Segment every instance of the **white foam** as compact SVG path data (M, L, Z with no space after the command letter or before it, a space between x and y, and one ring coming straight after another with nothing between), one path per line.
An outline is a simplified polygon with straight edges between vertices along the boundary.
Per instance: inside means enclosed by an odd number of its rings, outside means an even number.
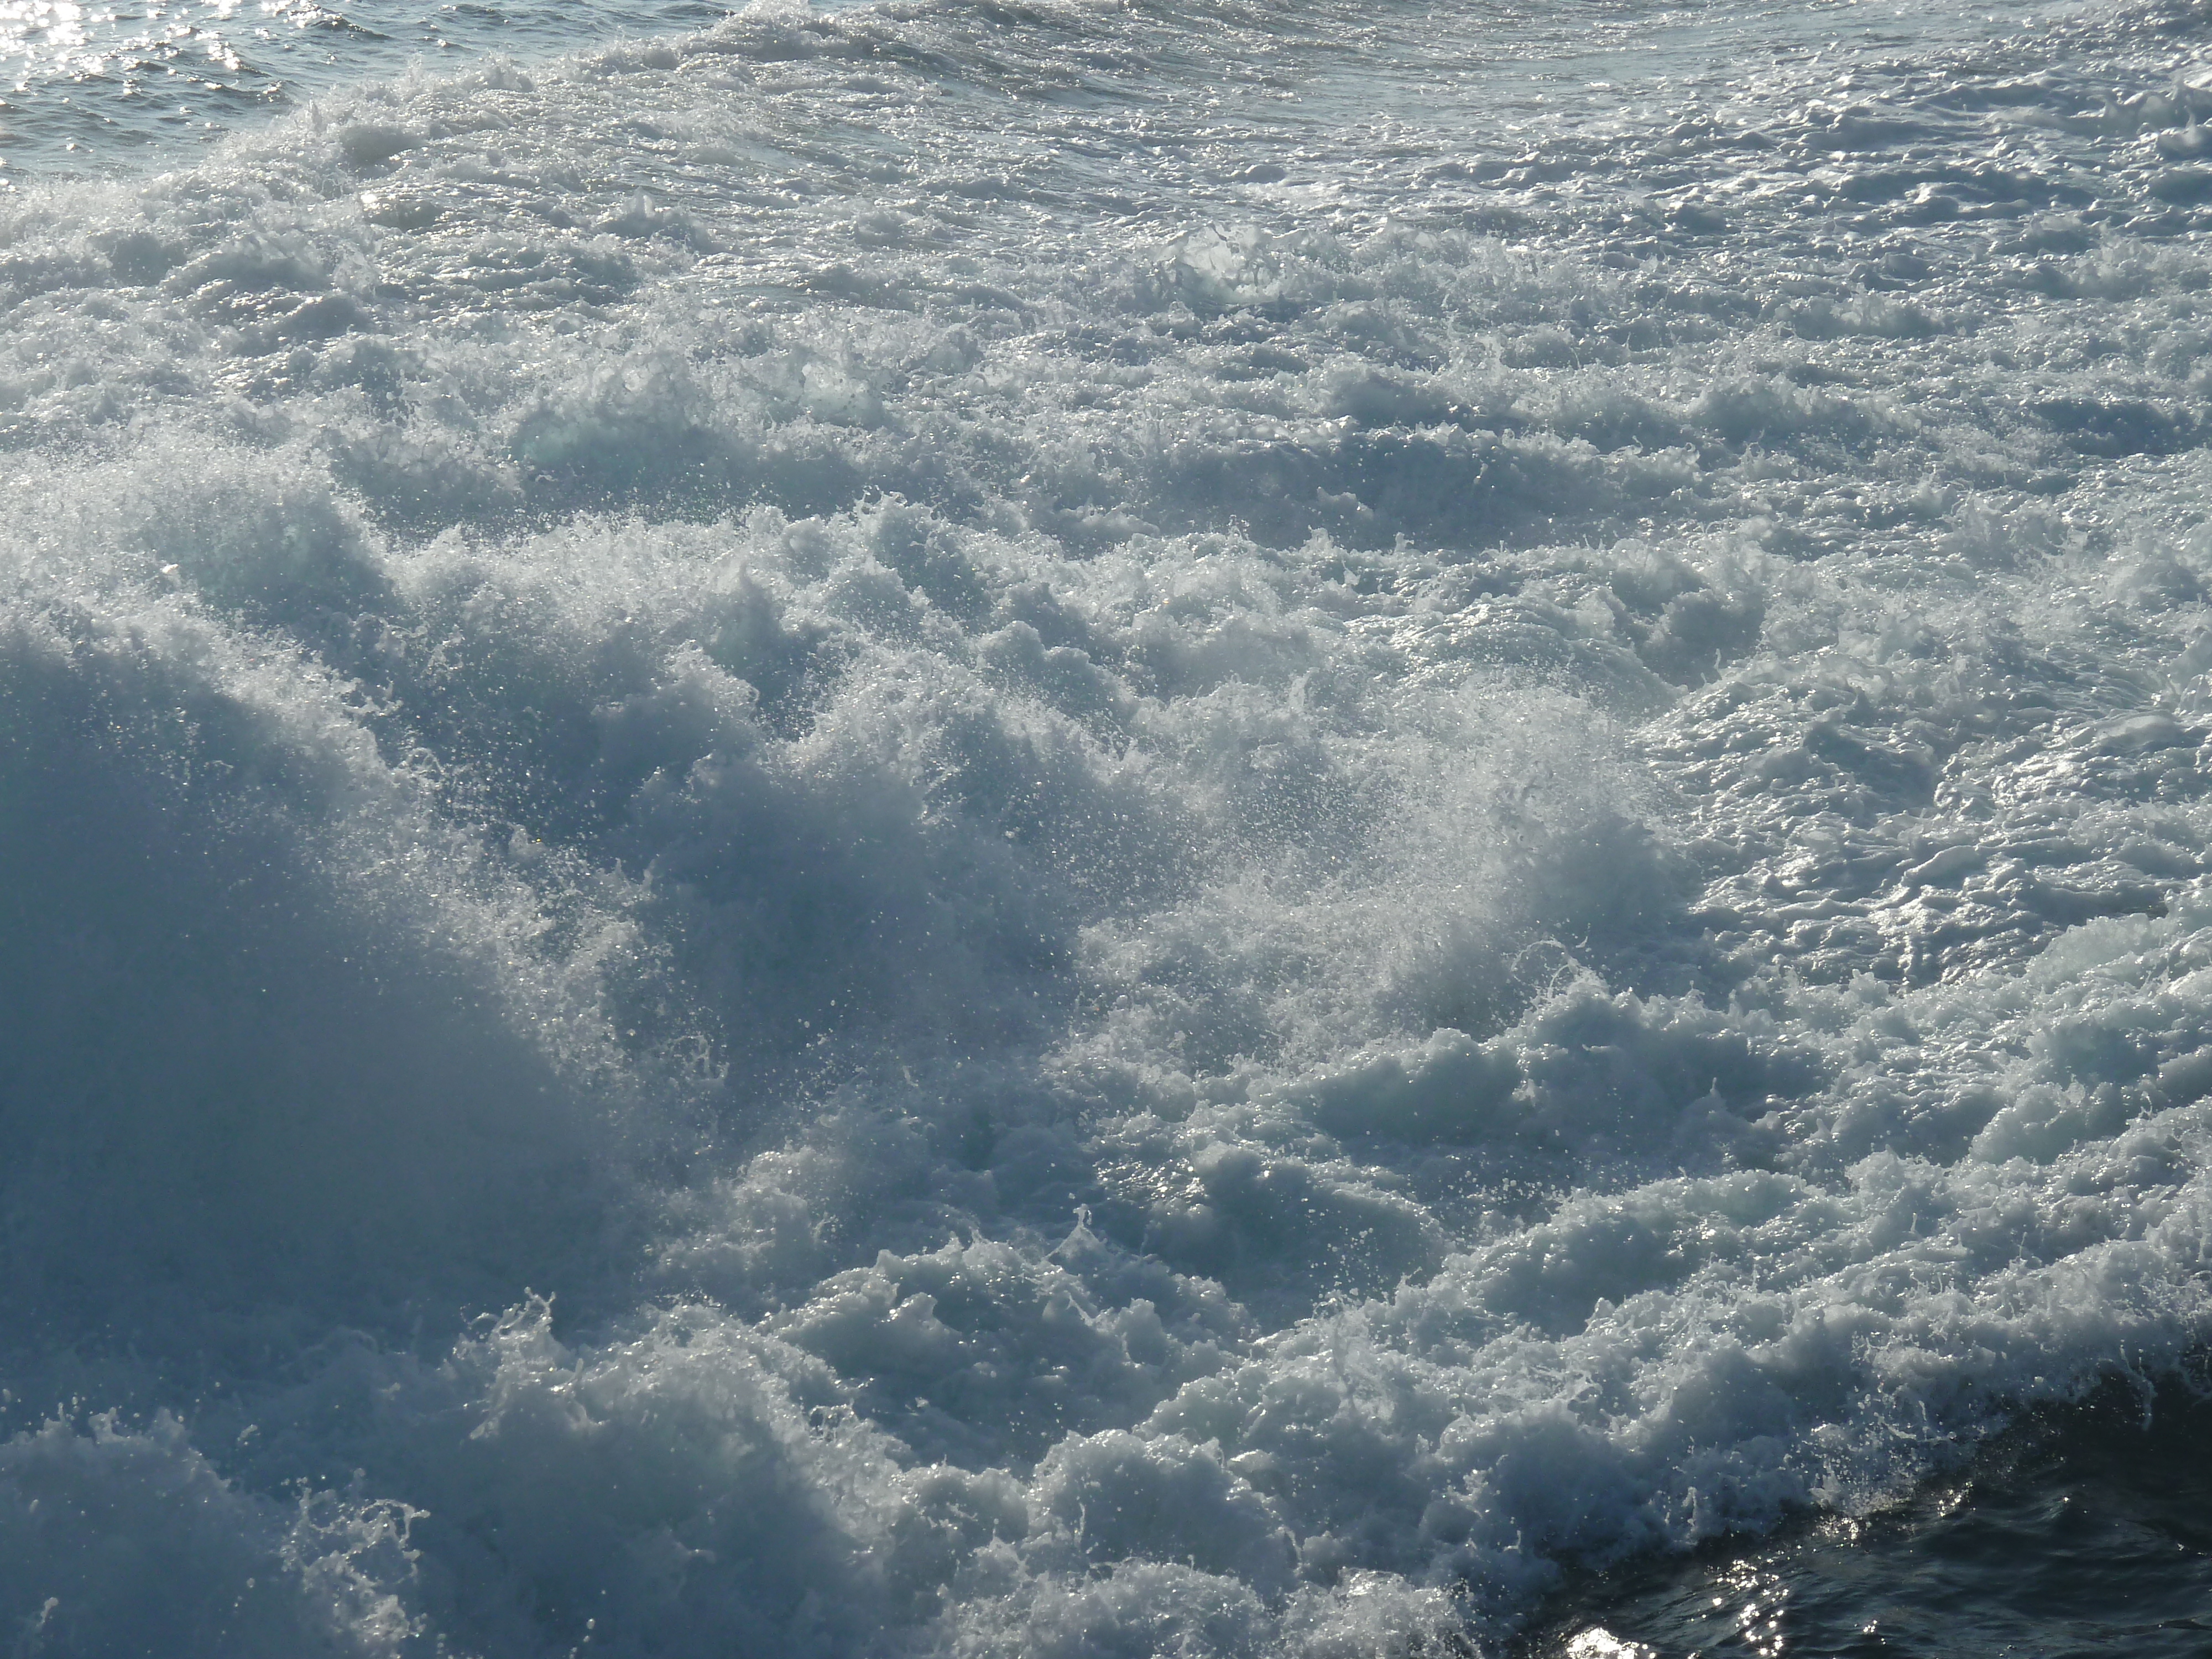
M1644 81L1565 99L1638 26L1376 20L1359 55L1330 19L1044 7L1017 21L952 5L750 12L695 37L348 92L161 177L26 190L0 203L2 1053L0 1613L33 1650L183 1651L1406 1654L1509 1632L1571 1566L1883 1500L2034 1401L2203 1346L2212 1124L2203 500L2196 224L2139 91L2174 84L2167 37L2127 10L1985 37L1963 13L1864 46L1849 105L1819 64L1706 77L1753 21L1710 17Z

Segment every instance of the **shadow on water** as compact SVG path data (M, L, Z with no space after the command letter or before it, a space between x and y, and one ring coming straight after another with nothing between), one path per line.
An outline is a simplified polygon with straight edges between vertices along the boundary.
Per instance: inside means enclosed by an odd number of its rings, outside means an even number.
M1564 1594L1515 1659L1996 1659L1998 1655L2060 1659L2124 1652L2133 1659L2197 1659L2212 1651L2212 1401L2171 1382L2152 1394L2118 1379L2078 1406L2039 1410L1989 1444L1964 1474L1929 1482L1898 1507L1860 1520L1820 1517L1751 1547L1726 1540L1688 1557L1638 1564L1588 1577Z

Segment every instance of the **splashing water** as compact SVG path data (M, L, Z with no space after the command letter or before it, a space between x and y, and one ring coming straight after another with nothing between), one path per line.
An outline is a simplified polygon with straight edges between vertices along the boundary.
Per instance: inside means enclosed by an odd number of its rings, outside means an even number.
M681 14L454 15L453 75L397 74L397 22L275 99L240 91L204 145L117 114L185 12L87 20L79 47L19 12L0 235L0 1616L26 1653L1370 1655L1493 1649L1587 1573L1816 1512L1856 1523L2033 1409L2181 1367L2212 1333L2212 625L2204 398L2211 33L2194 9L1576 5L1545 10L902 1L829 15L770 6L680 35Z

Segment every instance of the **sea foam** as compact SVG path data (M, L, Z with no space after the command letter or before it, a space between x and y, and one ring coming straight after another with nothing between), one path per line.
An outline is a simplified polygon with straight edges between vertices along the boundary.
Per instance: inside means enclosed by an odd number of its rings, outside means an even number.
M1887 1500L2032 1403L2179 1366L2212 1332L2212 964L2201 210L2175 149L2202 29L2142 9L2042 19L2002 39L1938 15L1911 44L1792 36L1743 77L1700 68L1755 25L1728 14L1633 85L1559 91L1643 27L1207 9L944 4L752 11L698 34L346 90L158 175L27 187L0 200L0 852L9 872L1 975L0 1608L24 1652L1409 1654L1501 1638L1571 1569Z

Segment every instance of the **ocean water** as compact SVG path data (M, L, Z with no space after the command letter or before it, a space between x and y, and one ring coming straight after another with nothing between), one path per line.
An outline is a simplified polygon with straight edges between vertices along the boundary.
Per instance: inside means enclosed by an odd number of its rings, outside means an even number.
M1852 1659L1942 1653L1965 1659L2129 1653L2187 1659L2212 1649L2212 1473L2203 1452L2212 1421L2200 1388L2148 1387L2135 1377L2070 1407L2036 1408L1981 1450L1969 1473L1930 1481L1908 1501L1865 1516L1807 1516L1761 1548L1712 1547L1684 1558L1633 1561L1577 1586L1542 1638L1517 1650L1557 1659L1650 1659L1655 1653L1745 1659L1792 1653Z
M846 9L67 7L0 9L0 1621L11 1655L1311 1656L2205 1650L2202 1376L2212 1286L2212 14L2175 3L1549 5L890 0Z

